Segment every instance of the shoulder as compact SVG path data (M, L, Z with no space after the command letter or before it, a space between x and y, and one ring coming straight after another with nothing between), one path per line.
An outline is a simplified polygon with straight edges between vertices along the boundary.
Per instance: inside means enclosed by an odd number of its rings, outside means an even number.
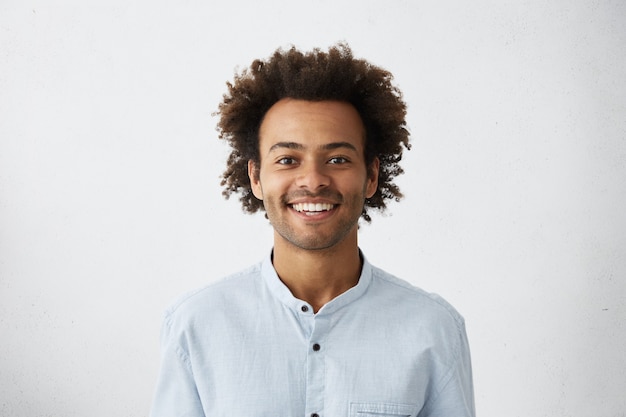
M173 318L184 319L184 318L191 319L195 316L222 310L226 307L249 300L254 294L261 280L261 263L258 263L238 272L222 278L212 283L184 294L175 299L166 309L164 313L166 321L172 320Z
M445 323L459 330L464 329L464 320L460 313L448 302L443 298L437 294L428 292L418 287L379 268L372 266L372 293L376 295L380 294L382 298L394 303L410 317L418 318L422 323L425 320L435 321L441 324Z
M376 267L372 267L372 276L371 291L368 291L369 305L370 310L376 310L376 319L386 323L397 323L403 339L410 346L422 346L436 362L445 364L450 367L454 365L460 357L464 356L467 349L467 339L464 319L461 315L452 305L439 295L430 293Z

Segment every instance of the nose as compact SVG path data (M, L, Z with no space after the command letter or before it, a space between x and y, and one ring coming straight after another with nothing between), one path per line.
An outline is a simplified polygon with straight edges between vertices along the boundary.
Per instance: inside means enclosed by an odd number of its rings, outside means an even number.
M296 182L297 188L306 189L313 191L326 187L330 185L330 178L324 170L324 167L314 163L307 164L303 164L297 177Z

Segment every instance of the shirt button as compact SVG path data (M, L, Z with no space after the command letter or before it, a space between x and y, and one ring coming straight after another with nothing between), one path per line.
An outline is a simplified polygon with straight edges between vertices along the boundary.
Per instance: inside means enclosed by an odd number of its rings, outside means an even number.
M312 347L314 351L319 351L321 347L320 346L319 344L315 343Z
M304 312L308 312L309 309L308 306L304 305L301 307L301 311Z

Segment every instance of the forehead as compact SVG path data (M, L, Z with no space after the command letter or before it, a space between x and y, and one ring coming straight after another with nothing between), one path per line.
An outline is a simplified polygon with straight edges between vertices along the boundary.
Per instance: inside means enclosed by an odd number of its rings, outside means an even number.
M260 126L260 149L270 149L274 143L281 141L287 141L299 143L305 147L319 145L323 145L333 142L349 142L359 149L364 146L365 131L362 120L354 107L350 103L335 101L309 101L286 98L277 102L267 112Z

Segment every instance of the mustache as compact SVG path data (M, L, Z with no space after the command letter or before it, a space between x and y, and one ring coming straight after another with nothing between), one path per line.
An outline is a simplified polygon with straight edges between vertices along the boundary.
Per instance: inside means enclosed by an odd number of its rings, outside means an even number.
M332 201L337 204L343 203L343 195L333 190L328 189L324 189L316 193L306 190L299 190L286 194L281 197L282 203L286 205L291 201L302 198L323 198Z

